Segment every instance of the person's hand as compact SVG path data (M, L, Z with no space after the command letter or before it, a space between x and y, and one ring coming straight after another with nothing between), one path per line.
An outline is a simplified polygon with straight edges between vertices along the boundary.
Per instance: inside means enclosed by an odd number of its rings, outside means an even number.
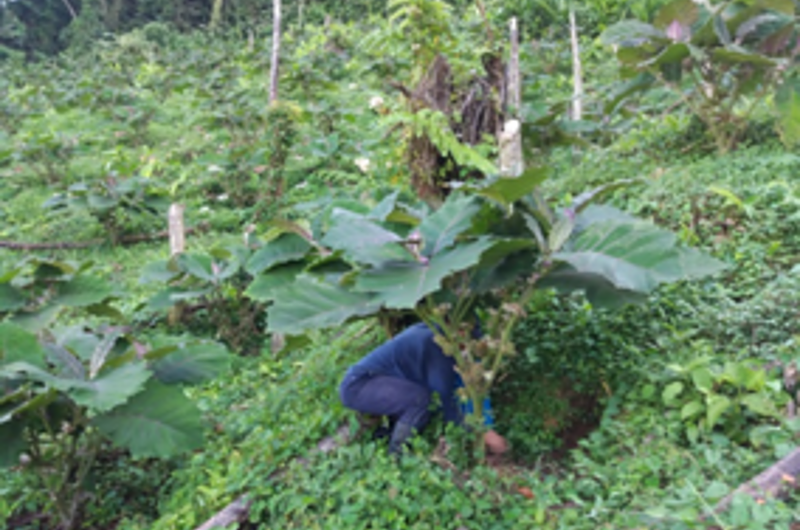
M504 454L508 449L508 444L504 437L493 430L490 430L484 434L484 442L490 453L497 454Z

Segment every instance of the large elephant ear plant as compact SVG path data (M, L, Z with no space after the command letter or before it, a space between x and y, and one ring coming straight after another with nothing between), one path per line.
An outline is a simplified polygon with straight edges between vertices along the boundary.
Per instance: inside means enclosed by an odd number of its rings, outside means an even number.
M724 264L697 250L680 246L674 234L612 207L591 205L610 191L631 182L620 182L587 192L558 214L552 212L535 190L547 175L544 169L532 169L516 179L497 178L477 186L462 186L435 212L401 203L394 193L370 210L357 203L342 201L320 208L311 222L283 222L278 235L252 257L249 267L257 276L247 294L268 303L268 326L271 331L297 336L313 329L337 326L354 319L373 316L384 310L409 310L437 330L437 340L446 353L453 356L465 384L464 396L477 405L473 417L481 417L480 406L507 358L515 352L510 333L536 288L549 287L564 291L583 290L595 306L612 306L641 301L660 284L707 276L721 270ZM491 300L483 311L481 339L470 337L476 308Z

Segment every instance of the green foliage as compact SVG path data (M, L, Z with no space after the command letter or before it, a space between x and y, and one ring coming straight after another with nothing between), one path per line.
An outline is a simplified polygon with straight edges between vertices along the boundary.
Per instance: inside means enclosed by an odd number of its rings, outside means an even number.
M686 366L668 365L669 369L676 374L675 379L663 388L662 398L667 406L680 416L686 427L686 433L691 442L696 442L699 436L707 436L717 428L721 428L727 437L740 443L746 440L748 434L746 428L752 421L752 416L763 416L780 422L781 415L779 409L790 397L783 393L781 379L774 377L768 380L768 372L747 362L728 361L723 365L713 363L712 358L700 356Z
M793 3L774 2L752 5L742 2L728 2L700 5L688 0L675 0L660 10L652 25L636 20L623 21L607 29L603 35L603 43L616 47L623 75L647 74L651 80L671 89L692 112L705 123L714 139L718 152L724 153L735 148L748 124L748 120L759 103L764 100L783 79L798 53L792 37L797 31L797 17ZM684 91L684 84L692 85L689 92ZM784 101L788 98L784 94L780 99Z
M119 179L113 175L91 183L82 183L69 186L66 192L55 195L42 206L55 213L76 214L88 213L100 223L113 243L119 243L124 236L130 234L131 227L145 220L161 219L165 218L169 200L165 189L149 179L138 177Z
M48 493L55 520L66 530L79 524L84 498L85 482L106 439L137 457L150 456L167 457L199 447L203 439L200 412L180 387L167 385L200 383L216 376L227 367L227 351L215 344L162 343L154 347L142 342L126 327L87 324L59 328L51 324L63 306L85 308L88 313L117 319L122 316L110 304L110 290L106 283L85 273L87 266L74 267L66 263L29 260L3 275L5 321L0 322L0 429L0 466L7 468L21 464L36 475Z
M760 103L738 145L758 144L719 158L693 147L709 130L700 119L670 110L669 87L637 95L645 77L616 83L615 66L592 36L626 12L646 21L655 2L586 2L576 5L586 77L586 120L573 124L565 114L571 90L564 10L553 17L527 2L485 2L486 19L466 0L441 11L448 39L425 38L420 49L383 17L385 2L286 2L280 108L267 108L265 94L271 1L226 1L221 22L213 31L177 32L206 24L211 2L182 1L92 2L80 2L85 25L69 24L73 52L37 64L6 60L0 67L0 222L4 239L43 241L97 238L102 230L85 207L47 216L38 208L45 198L77 182L100 186L109 174L138 176L186 207L187 225L211 228L191 234L184 259L145 266L166 254L164 243L41 252L19 266L12 250L1 249L0 318L9 318L1 336L18 344L0 364L60 344L87 359L68 366L91 374L94 349L121 330L108 359L145 345L156 358L107 366L74 384L47 363L31 388L50 388L85 413L94 407L106 433L82 485L84 526L133 530L194 528L241 493L253 495L253 527L459 527L571 529L692 528L701 511L795 447L797 423L754 412L739 398L760 394L780 410L788 395L776 387L778 369L765 371L767 384L757 392L723 379L728 364L749 370L797 361L797 256L800 251L796 154L767 141L776 122L787 141L791 132L791 82L776 93L774 118ZM447 432L434 420L405 462L391 463L365 432L337 453L309 454L318 441L349 421L356 434L355 417L338 402L337 386L346 367L384 339L376 322L349 327L346 298L358 316L397 317L365 285L394 305L410 305L410 294L391 282L399 273L422 280L436 310L472 316L471 307L446 294L455 285L480 295L479 315L491 324L490 308L501 307L499 324L515 321L492 394L498 430L511 441L513 454L496 472L473 464L470 430ZM386 80L409 84L419 56L444 49L459 88L482 71L490 28L497 44L505 41L505 17L516 9L523 18L523 59L525 136L539 164L521 179L470 180L447 188L452 199L434 212L408 193L407 160L393 126L411 130L414 118ZM599 307L600 297L538 289L527 303L518 296L542 251L564 254L582 270L626 270L643 286L658 282L663 273L627 247L610 247L590 236L629 234L646 243L638 227L599 218L590 202L603 200L671 231L643 230L655 242L699 247L731 264L722 281L678 282L648 290L647 303L611 312ZM13 467L0 478L0 521L15 529L54 509L30 465ZM798 519L795 497L762 505L740 501L713 522L724 529L785 528ZM491 141L464 150L452 120L431 110L418 129L475 169L494 157ZM280 325L292 334L320 324L333 331L286 337L287 348L272 355L263 349L265 306L294 296ZM234 351L264 354L233 359L237 369L225 379L208 380L229 362L197 337L223 337ZM151 458L197 437L197 408L214 429L205 433L206 446L178 458ZM709 399L688 374L664 368L693 366L701 354L715 379ZM90 8L118 33L84 49L94 38ZM0 449L30 455L5 424L0 425ZM179 428L173 437L157 438L152 414L162 413ZM123 205L124 230L157 227L150 213L127 218ZM468 264L470 255L480 254L473 281L447 271ZM708 430L703 424L723 397L732 403ZM674 402L664 403L663 390L678 381L685 386ZM696 400L704 409L683 420L680 411ZM191 409L175 392L190 384ZM620 179L646 181L646 187L615 186ZM122 405L127 381L141 389ZM334 17L327 26L310 26L327 12ZM46 439L48 455L68 454ZM601 250L595 262L573 254ZM450 449L443 454L436 438L444 433ZM78 434L58 431L56 440L75 440ZM293 222L267 222L278 211ZM77 260L96 260L93 275ZM79 439L102 432L92 423ZM56 526L51 518L29 525ZM691 256L682 249L665 257ZM220 319L210 319L210 300Z
M254 253L249 247L239 246L212 249L208 254L190 253L180 254L170 260L161 260L149 263L142 270L140 278L141 283L154 283L167 286L153 296L146 304L147 309L162 312L168 309L168 324L174 328L187 326L196 333L209 334L227 344L231 350L244 355L257 355L264 343L264 305L248 296L247 290L253 279L252 263L256 263L263 254L263 249Z
M285 288L272 288L273 281L269 281L272 305L268 310L269 330L298 335L309 329L339 325L351 319L374 315L380 310L412 310L437 333L437 343L455 360L465 385L465 396L473 403L483 402L514 346L509 336L536 287L549 285L565 291L583 290L594 305L612 305L641 300L660 284L705 276L721 270L721 263L695 250L678 247L675 236L608 206L589 208L589 204L620 185L605 186L581 195L558 217L538 204L536 193L526 194L542 181L542 171L531 171L516 179L516 186L499 186L496 178L480 187L464 187L471 195L451 194L440 209L402 223L399 229L381 221L374 212L366 215L335 208L327 218L327 229L321 238L306 232L308 256L294 266L291 273L275 272L282 280L293 279ZM473 307L479 296L492 291L494 299L486 310L485 337L468 340ZM397 207L396 195L390 204L375 208L390 212ZM523 213L510 214L505 208L512 204ZM300 226L285 224L282 228L297 231ZM283 249L280 239L271 254ZM480 200L481 195L492 197L492 201ZM503 209L496 208L498 195Z

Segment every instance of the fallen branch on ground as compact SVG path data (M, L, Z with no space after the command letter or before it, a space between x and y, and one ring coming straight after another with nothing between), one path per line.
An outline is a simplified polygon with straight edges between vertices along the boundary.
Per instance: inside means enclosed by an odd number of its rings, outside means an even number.
M767 497L779 497L785 494L788 489L797 485L797 481L800 476L800 447L796 447L791 453L749 481L743 484L731 493L718 502L714 509L715 514L727 509L735 496L743 494L751 496L758 501L763 500Z

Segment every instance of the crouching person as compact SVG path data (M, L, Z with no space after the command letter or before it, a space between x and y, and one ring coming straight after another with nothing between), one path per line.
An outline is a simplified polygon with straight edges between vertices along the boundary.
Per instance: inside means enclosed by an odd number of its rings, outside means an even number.
M430 421L432 393L436 392L440 397L444 421L462 424L464 415L456 390L464 384L455 369L455 360L445 354L435 342L433 331L422 322L410 327L377 348L349 368L340 386L341 401L346 407L362 413L389 417L391 428L389 439L389 453L398 454L411 436L423 430ZM498 454L507 451L506 440L492 429L491 407L487 400L484 404L484 422L489 429L483 438L489 451Z

